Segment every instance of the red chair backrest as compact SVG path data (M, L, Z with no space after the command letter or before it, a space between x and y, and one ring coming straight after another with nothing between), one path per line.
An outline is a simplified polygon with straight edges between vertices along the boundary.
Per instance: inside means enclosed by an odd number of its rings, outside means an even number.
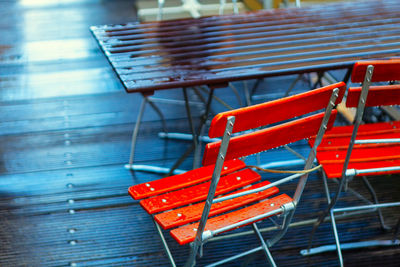
M389 81L400 80L400 59L394 58L395 59L383 60L361 61L355 63L354 67L352 72L351 81L355 83L362 83L366 74L366 70L369 65L373 65L374 69L371 82L382 82Z
M367 67L370 65L374 66L371 82L381 82L400 81L400 59L394 57L394 59L357 62L354 66L352 74L352 82L363 82L366 72ZM369 88L366 106L373 106L396 105L400 105L400 85L396 84L394 85L390 85L372 86ZM357 107L359 98L361 93L361 87L351 87L349 90L346 101L346 107Z
M231 116L235 116L235 121L233 129L233 133L254 129L290 119L326 108L332 93L335 88L339 88L339 96L335 104L340 103L345 91L346 87L345 83L342 82L320 88L300 94L248 107L238 109L221 113L215 116L211 123L209 134L211 138L222 136L226 126L227 118ZM246 156L264 151L272 148L277 147L316 135L321 124L324 113L322 112L278 125L232 137L229 143L228 149L225 160ZM203 158L203 165L214 164L218 154L221 142L207 143ZM337 111L333 111L329 123L330 128L333 124Z

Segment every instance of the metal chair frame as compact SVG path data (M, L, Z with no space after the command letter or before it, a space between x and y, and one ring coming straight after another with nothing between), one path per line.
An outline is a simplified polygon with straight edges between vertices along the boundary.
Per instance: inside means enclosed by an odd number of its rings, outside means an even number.
M340 196L340 192L348 190L348 184L355 176L368 174L381 173L390 173L400 170L400 166L362 169L348 169L351 155L355 145L369 144L396 143L400 143L400 138L384 139L369 139L358 140L356 139L359 128L362 122L362 119L367 102L367 98L371 85L374 80L374 65L380 68L379 75L381 75L386 64L392 64L396 60L387 60L382 62L375 61L355 63L366 66L366 69L358 102L353 129L343 166L340 182L333 198L331 198L326 175L323 173L322 177L328 204L327 208L314 225L311 235L308 249L300 251L302 255L312 255L328 251L337 251L340 266L344 265L342 250L379 246L395 246L400 245L400 241L395 237L399 231L400 224L398 223L394 234L392 240L375 240L347 243L341 244L340 241L335 217L337 213L351 213L358 214L366 212L377 212L380 223L383 230L391 229L385 225L381 212L381 208L400 206L400 202L383 203L379 203L378 199L374 190L365 176L361 177L364 184L370 193L373 202L369 201L360 195L357 196L367 202L367 204L342 208L336 208L335 206ZM314 233L318 227L325 219L329 215L335 240L335 244L311 248ZM394 77L400 79L400 71L387 75L390 79ZM377 78L375 81L384 81L388 78ZM399 60L397 69L400 70L400 62ZM355 75L355 69L352 74Z
M277 181L261 187L249 190L242 191L216 198L215 195L223 166L225 161L235 159L238 152L242 157L251 154L258 150L260 151L274 147L268 143L256 145L255 141L248 141L253 143L251 151L246 148L238 151L236 145L241 142L239 138L251 138L252 134L248 135L247 130L254 128L237 121L236 113L243 122L244 115L240 115L241 109L230 111L219 114L214 118L225 118L226 125L223 119L212 123L213 133L210 132L210 137L223 135L221 141L207 145L203 161L203 165L215 164L208 193L201 216L194 240L191 244L191 249L190 254L185 266L194 266L196 263L196 257L200 250L200 257L202 254L202 248L204 244L220 233L235 229L235 228L251 224L254 232L261 244L260 246L212 264L210 266L222 264L253 253L262 250L266 256L268 261L271 266L276 266L273 258L269 250L269 248L278 242L285 234L288 228L307 181L308 173L312 170L316 155L316 149L326 129L332 125L333 121L331 114L334 107L343 94L345 88L344 83L339 83L322 89L318 91L303 94L312 94L322 92L332 92L328 98L329 100L322 118L322 114L320 114L321 122L318 122L319 128L315 143L308 156L304 165L304 171L288 176ZM205 229L212 205L221 202L257 193L294 180L299 179L297 187L293 197L290 202L277 206L266 213L237 222L218 229L210 230ZM265 241L255 222L281 213L283 220L279 227L277 233ZM174 259L164 236L160 226L152 215L156 228L172 266L176 266ZM255 135L263 130L257 130L263 122L257 122ZM233 133L246 131L246 135L236 135L233 138ZM298 119L295 126L299 125L307 120ZM290 114L290 118L303 114ZM222 125L225 128L223 133L217 133L222 129ZM255 106L246 108L256 110ZM266 118L265 122L271 121L271 118ZM278 128L282 131L290 128ZM151 187L151 184L146 184L147 188ZM131 195L135 198L134 194L130 190ZM250 113L253 117L257 113ZM300 133L301 139L305 138ZM294 96L289 99L293 99L298 96ZM236 144L232 143L235 138ZM312 115L314 120L316 115ZM312 111L308 108L307 112ZM298 112L304 112L304 109Z
M163 20L163 13L177 13L185 11L189 12L193 18L197 18L201 16L200 11L215 10L219 10L219 14L222 15L226 6L232 7L235 14L239 13L239 9L238 5L237 0L232 0L232 4L227 4L225 0L220 0L220 4L202 4L197 1L199 0L182 0L182 5L175 7L164 7L165 0L158 0L158 8L154 9L153 8L144 10L141 11L139 15L144 15L157 14L157 20Z

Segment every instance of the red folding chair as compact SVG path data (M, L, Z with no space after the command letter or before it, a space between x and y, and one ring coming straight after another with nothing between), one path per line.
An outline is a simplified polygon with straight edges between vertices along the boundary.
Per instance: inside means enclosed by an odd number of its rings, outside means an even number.
M323 167L324 173L323 178L326 195L329 204L325 213L321 215L312 232L312 236L317 228L329 213L336 245L323 246L301 251L304 256L337 249L340 265L343 266L342 249L348 249L375 246L388 246L400 244L398 240L383 240L365 241L341 244L339 238L336 222L335 215L340 214L360 213L360 211L370 211L377 212L382 228L389 229L384 223L380 208L398 206L400 202L384 203L379 203L375 192L366 176L371 176L400 173L400 121L361 124L365 107L371 107L400 104L400 84L394 84L395 80L400 80L400 59L394 59L389 60L367 61L358 62L354 65L351 80L356 83L362 83L362 87L349 88L346 101L346 107L357 107L354 125L334 127L326 133L317 151L317 159ZM367 204L342 208L335 208L341 192L355 176L360 176L371 195L372 201L362 198ZM331 200L327 181L327 178L341 178L336 194ZM387 82L383 85L371 86L371 82ZM310 145L314 145L314 140L310 138ZM398 232L399 223L396 231Z
M203 160L203 167L184 173L129 187L129 193L134 199L141 200L140 204L152 217L171 264L176 265L161 229L169 230L173 238L182 245L191 243L191 251L186 266L195 266L197 253L205 242L217 235L250 224L262 245L232 257L220 261L214 264L221 264L260 250L264 251L271 265L276 266L268 248L281 239L286 232L305 185L309 172L316 169L313 164L318 143L326 129L332 126L336 114L335 103L339 103L345 89L345 83L338 83L333 85L321 88L301 94L253 106L238 109L217 114L212 121L209 132L210 139L222 136L222 141L206 144ZM310 137L317 135L316 141L305 163L304 170L274 182L262 181L260 175L244 163L240 158ZM256 222L280 214L284 217L280 230L270 239L265 241L258 230ZM275 186L300 178L293 198L284 194L277 195L279 189ZM286 121L276 126L275 123ZM318 113L315 112L324 109L326 110ZM259 129L271 124L275 125Z

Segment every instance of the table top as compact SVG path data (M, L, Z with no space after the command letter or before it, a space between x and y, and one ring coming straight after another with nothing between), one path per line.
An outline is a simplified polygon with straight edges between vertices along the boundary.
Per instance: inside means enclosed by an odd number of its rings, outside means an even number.
M371 58L384 58L400 55L400 0L372 0L329 4L300 8L265 10L243 14L215 16L192 19L169 20L153 22L137 22L115 25L91 26L94 36L128 92L150 93L155 90L205 85L216 87L227 82L281 75L346 68L351 67L357 60Z

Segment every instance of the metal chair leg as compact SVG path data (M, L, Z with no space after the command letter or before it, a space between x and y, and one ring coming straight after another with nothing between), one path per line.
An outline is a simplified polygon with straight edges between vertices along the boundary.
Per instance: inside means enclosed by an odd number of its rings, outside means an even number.
M322 222L324 221L327 214L327 213L325 210L323 213L314 224L310 236L308 243L307 251L310 251L314 237L316 231ZM324 188L324 192L325 192L328 204L328 205L331 203L331 199L328 185L327 180L326 174L322 171L322 177Z
M339 262L340 266L343 267L343 258L341 249L340 242L337 229L336 222L334 216L333 210L331 208L330 212L331 224L333 229L335 241L337 253L338 254Z
M336 250L338 255L340 267L344 265L343 259L342 250L347 249L351 249L368 247L377 246L396 246L400 244L400 241L395 238L400 230L400 218L396 226L396 229L392 240L366 241L348 243L340 244L334 213L337 212L343 212L344 209L334 209L330 206L337 201L338 194L331 200L330 198L329 189L327 185L327 179L325 175L323 175L324 186L327 198L329 204L327 210L320 216L318 221L314 225L309 242L309 246L306 250L302 250L301 253L304 256L308 255L312 255L324 252ZM335 245L327 245L311 249L311 247L315 231L327 215L326 212L329 209L329 213L334 235L335 241ZM338 192L340 192L342 187L345 183L344 179L341 179ZM358 209L367 209L362 206L360 207L352 207L351 210ZM380 204L381 207L386 204ZM348 212L351 209L347 208ZM378 209L380 207L375 207Z
M400 230L400 217L397 222L395 227L394 228L395 230L394 231L392 240L395 241L398 234L399 234Z
M329 212L331 223L332 228L334 233L335 245L329 245L311 249L311 245L309 242L309 247L305 250L301 251L302 256L303 255L311 255L327 251L331 251L334 249L331 247L335 246L338 256L339 262L339 266L343 267L344 265L343 261L342 250L338 234L335 217L334 218L334 213L333 209L330 209ZM315 230L317 228L313 228L312 238L314 236ZM319 223L317 227L320 225Z
M343 188L343 187L347 180L347 177L343 177L340 181L336 194L331 200L329 190L327 183L327 179L325 175L323 175L324 187L326 195L328 202L328 206L326 210L320 215L317 221L314 225L311 234L307 250L304 253L304 255L307 255L310 251L313 239L314 236L317 229L327 216L329 213L330 217L335 239L337 252L338 254L340 266L343 266L343 259L341 251L339 237L338 237L336 224L333 212L333 210L332 210L336 203Z
M253 223L252 226L254 231L262 245L262 248L267 258L270 265L271 266L276 267L276 264L272 256L272 255L269 250L267 245L264 240L256 224L257 223Z
M175 262L171 253L168 245L165 239L161 229L157 222L156 221L155 222L153 217L153 219L153 223L154 221L155 226L163 244L164 248L169 260L170 260L171 266L176 267L176 266Z
M369 182L365 176L362 176L362 180L364 184L370 193L374 203L377 204L379 204L379 202L376 194L372 186ZM377 208L377 213L381 226L382 230L387 231L391 230L391 228L384 223L384 219L382 214L381 209Z

